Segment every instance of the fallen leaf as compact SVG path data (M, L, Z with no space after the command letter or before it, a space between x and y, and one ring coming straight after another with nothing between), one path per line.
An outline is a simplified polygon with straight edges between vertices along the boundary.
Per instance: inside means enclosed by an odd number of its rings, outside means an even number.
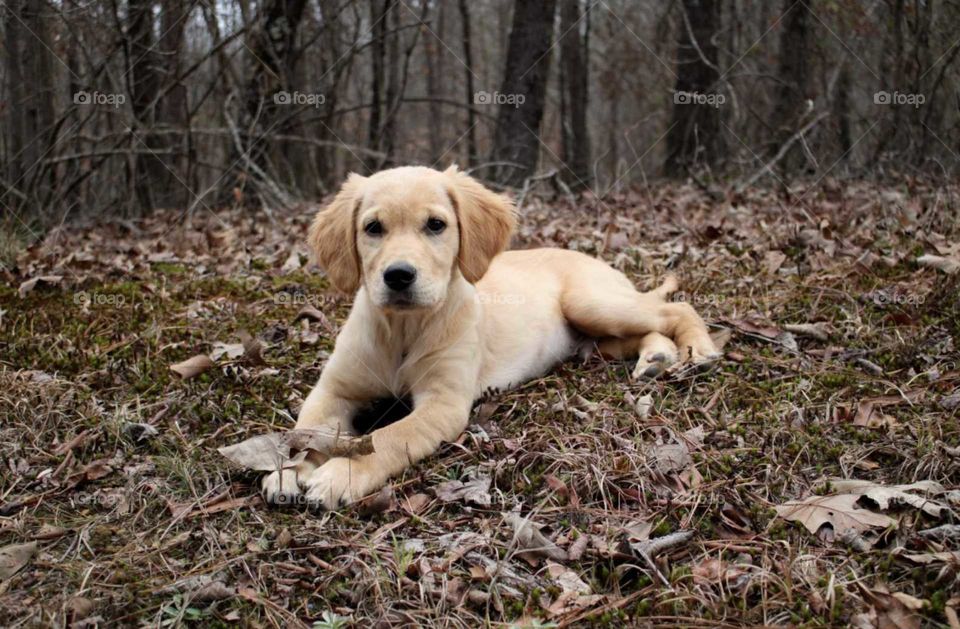
M31 559L37 551L37 542L33 541L28 543L11 545L0 548L0 580L4 580L10 578L26 565Z
M941 271L947 274L953 274L960 271L960 260L950 257L946 257L927 254L917 258L917 264L923 267L933 268Z
M852 479L831 479L829 483L833 490L838 493L855 494L866 498L877 504L880 510L889 510L891 502L905 504L921 510L930 515L938 518L942 516L945 510L950 511L947 506L911 492L921 491L928 494L939 495L945 493L945 487L933 481L921 481L907 485L887 486L878 485L872 482Z
M360 501L357 506L359 514L363 517L369 517L373 515L391 510L396 506L395 494L392 485L386 485L379 492Z
M238 334L244 350L243 356L245 361L253 365L263 365L265 362L262 356L263 346L261 342L255 338L246 330L241 330Z
M943 551L943 552L908 554L899 555L904 558L915 563L925 565L933 563L955 563L960 565L960 551Z
M915 612L922 608L924 603L921 599L899 592L891 592L884 586L880 586L870 589L859 583L860 590L863 592L865 600L871 604L877 616L876 625L879 629L921 629L921 616Z
M645 394L636 400L633 406L636 413L641 420L646 420L648 417L653 407L653 399L651 394Z
M435 486L433 490L438 499L444 502L452 502L461 501L479 506L488 506L493 502L489 492L491 481L489 476L480 476L465 483L459 480L452 480Z
M226 344L221 342L215 342L209 357L213 361L217 361L224 357L231 359L236 359L242 357L245 351L243 343Z
M811 496L803 500L791 501L775 508L779 516L789 521L795 521L804 525L811 533L816 534L823 525L830 525L837 534L844 533L848 528L863 532L873 528L884 528L897 525L897 521L884 514L878 514L857 506L860 495L850 494L842 494L830 496Z
M784 325L784 330L798 335L805 336L824 342L828 342L830 332L829 327L826 323L822 322L816 323L788 324Z
M787 258L787 255L780 251L768 251L764 258L764 267L767 273L771 275L775 274L779 269Z
M421 493L417 493L404 498L401 504L404 510L411 514L416 515L423 511L430 502L430 498L427 494Z
M654 466L660 473L667 474L681 471L692 465L693 461L688 448L685 444L680 443L678 444L670 444L656 445L652 446L647 449L647 456L653 460Z
M58 284L63 280L62 276L56 275L47 275L45 276L38 276L24 282L19 286L18 291L19 296L23 298L32 291L39 285L43 284L52 286Z
M237 593L236 588L227 586L221 581L212 581L198 589L192 596L190 600L200 602L209 602L233 598Z
M216 366L209 356L205 355L196 355L182 362L170 366L169 369L185 380L193 378Z
M717 584L722 585L729 582L735 581L747 573L744 568L716 558L709 558L691 568L691 572L694 582L699 584L710 585Z
M293 249L281 267L281 273L286 274L291 273L301 268L301 263L299 253L296 249Z
M516 513L511 512L504 515L505 520L513 527L515 539L519 548L522 552L517 555L527 555L540 556L557 561L566 561L568 557L567 553L544 535L540 530L529 518L525 518Z
M763 337L769 339L775 339L780 336L783 332L779 327L768 323L756 320L738 319L725 319L723 320L742 332L749 334Z
M580 577L576 572L560 564L548 560L547 565L547 572L552 579L559 585L564 592L570 591L581 594L588 594L591 590L589 586Z
M373 453L372 436L355 437L324 429L295 429L283 433L277 432L253 437L236 444L218 448L218 452L236 465L244 469L259 471L270 471L293 467L302 462L310 450L331 456L355 456ZM291 450L297 450L296 455L291 455Z
M294 323L295 323L302 319L306 319L321 323L322 327L329 327L328 319L324 313L311 304L307 304L300 309L294 319Z
M241 468L258 471L272 471L283 468L293 467L304 459L307 453L303 451L296 461L290 458L290 446L283 438L283 433L268 433L270 434L256 436L233 445L218 448L219 453Z

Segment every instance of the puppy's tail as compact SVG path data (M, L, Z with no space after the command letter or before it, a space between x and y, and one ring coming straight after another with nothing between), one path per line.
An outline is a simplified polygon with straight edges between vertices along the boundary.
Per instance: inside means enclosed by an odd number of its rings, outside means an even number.
M663 283L657 288L651 291L651 293L663 299L667 299L670 295L678 290L679 286L679 282L675 274L669 272L664 278Z

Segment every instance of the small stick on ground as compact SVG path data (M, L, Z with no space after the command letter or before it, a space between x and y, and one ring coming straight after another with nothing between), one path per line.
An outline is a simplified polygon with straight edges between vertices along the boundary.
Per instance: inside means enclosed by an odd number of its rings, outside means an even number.
M656 556L665 550L681 545L689 541L693 536L695 532L688 530L684 530L671 533L667 535L642 542L630 544L631 548L637 556L643 560L657 577L663 585L669 586L669 581L660 571L656 565L654 560Z

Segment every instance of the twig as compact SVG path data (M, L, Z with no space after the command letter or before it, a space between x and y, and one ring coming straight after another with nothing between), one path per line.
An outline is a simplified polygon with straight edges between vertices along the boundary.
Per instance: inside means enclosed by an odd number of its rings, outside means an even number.
M669 586L669 581L659 570L654 561L657 555L665 550L678 546L687 542L693 537L694 532L690 530L681 530L664 536L648 540L638 543L631 543L630 546L636 555L644 561L661 582L664 586Z
M766 174L771 173L774 166L784 157L795 142L797 141L814 126L829 115L828 112L822 112L790 137L783 145L770 161L769 161L760 169L751 176L748 180L737 185L735 189L738 193L752 185Z

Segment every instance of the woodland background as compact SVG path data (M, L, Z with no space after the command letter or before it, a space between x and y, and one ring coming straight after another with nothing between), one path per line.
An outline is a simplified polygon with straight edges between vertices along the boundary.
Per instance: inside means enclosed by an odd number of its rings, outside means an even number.
M924 175L943 179L955 173L960 149L958 71L960 3L940 0L476 0L3 0L0 49L0 205L9 223L44 224L84 216L131 216L157 208L208 209L239 205L273 208L332 192L348 171L366 172L411 162L445 167L454 162L488 181L516 188L539 186L561 192L589 189L597 199L651 177L691 177L701 186L785 185L796 177Z

